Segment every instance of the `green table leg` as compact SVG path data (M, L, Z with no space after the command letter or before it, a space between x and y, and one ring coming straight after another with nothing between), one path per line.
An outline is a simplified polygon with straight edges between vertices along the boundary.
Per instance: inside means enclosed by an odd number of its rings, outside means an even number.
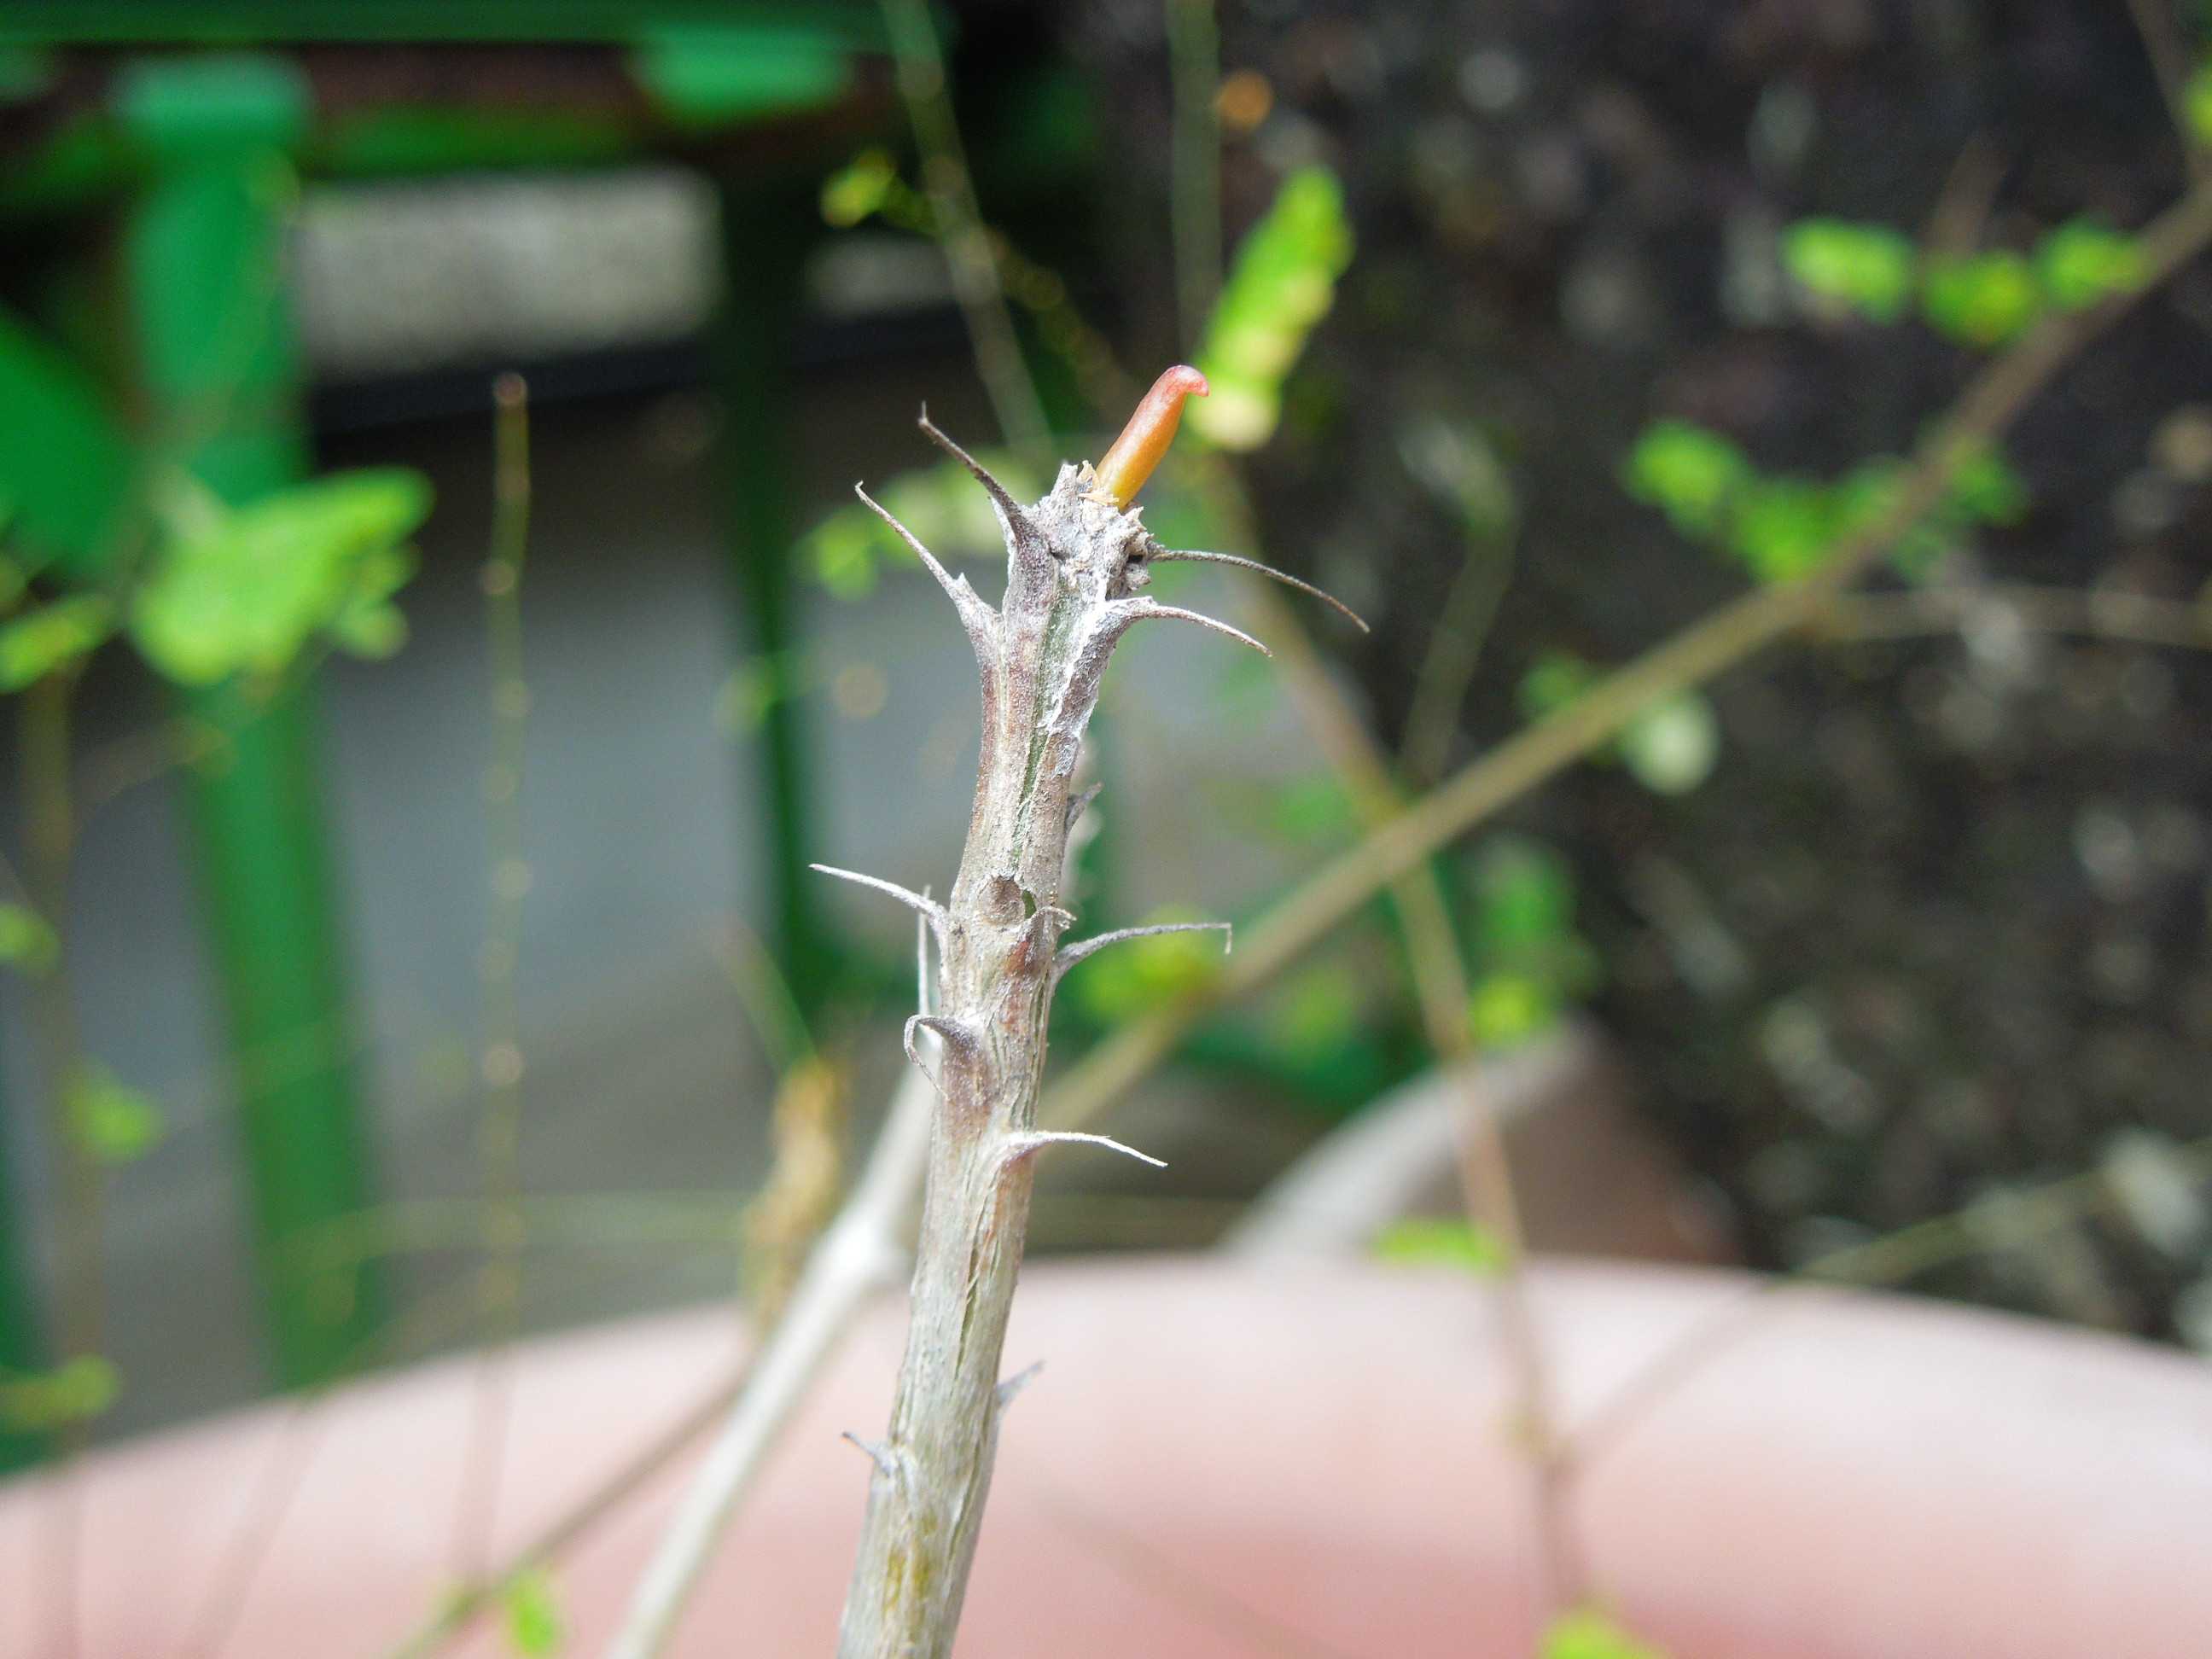
M267 697L238 684L184 694L184 708L229 738L189 780L190 813L225 1012L251 1182L257 1249L278 1376L284 1386L301 1386L341 1371L378 1328L376 1284L367 1270L301 1271L298 1243L316 1224L363 1206L372 1191L354 1060L356 1036L320 803L316 693L311 682ZM242 503L295 482L307 471L307 442L298 414L299 365L277 272L292 179L281 151L264 143L214 143L204 129L165 158L164 170L131 216L124 250L152 453L180 463L226 501Z
M823 880L806 867L831 852L815 833L805 707L797 695L801 643L793 612L791 550L795 537L790 341L797 322L799 270L817 209L811 185L725 189L720 200L726 278L725 313L718 329L717 372L725 406L718 464L747 644L770 668L784 693L769 699L758 735L762 748L758 798L768 836L768 868L779 958L798 1006L810 1016L822 1006L836 971L821 908Z

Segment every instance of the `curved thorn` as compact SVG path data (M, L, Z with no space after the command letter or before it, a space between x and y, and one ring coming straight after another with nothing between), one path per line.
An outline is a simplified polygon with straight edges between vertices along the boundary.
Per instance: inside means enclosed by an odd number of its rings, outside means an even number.
M1370 628L1360 616L1335 597L1316 586L1255 560L1207 550L1164 549L1147 554L1146 562L1206 562L1231 566L1259 574L1322 600L1352 622L1364 633L1371 633Z
M916 926L917 957L917 1008L921 1014L927 1015L933 1012L929 953L930 927L927 915L918 915ZM931 901L930 890L926 886L921 896L925 901Z
M808 866L814 871L875 889L893 896L925 916L938 932L941 942L945 931L951 924L951 919L945 908L929 898L883 878L818 863L812 863Z
M1066 823L1067 828L1072 830L1090 805L1103 790L1103 781L1094 783L1079 793L1071 798L1067 804Z
M1061 949L1055 959L1054 969L1054 981L1082 960L1114 944L1137 938L1189 932L1221 930L1224 934L1224 955L1229 954L1233 945L1233 927L1229 921L1203 921L1148 925L1117 930L1072 944Z
M1129 607L1125 614L1131 620L1159 618L1187 621L1220 633L1271 658L1273 653L1263 643L1232 626L1200 613L1145 599L1123 602Z
M896 1470L886 1448L878 1443L863 1440L851 1431L842 1431L840 1437L857 1448L867 1455L878 1472L888 1479L896 1479Z
M863 484L855 483L855 495L912 550L953 603L971 640L986 660L996 652L996 611L976 594L965 576L953 577L908 527L867 493Z
M902 1044L908 1060L928 1079L941 1097L945 1094L940 1077L932 1075L920 1055L915 1038L916 1030L926 1030L939 1036L949 1048L966 1058L973 1058L980 1047L973 1032L957 1021L930 1014L917 1014L909 1018L903 1027Z
M1082 1144L1099 1146L1127 1156L1157 1168L1167 1168L1166 1163L1104 1135L1081 1132L1057 1131L1028 1131L1009 1136L1002 1145L999 1162L1002 1169L1036 1152L1047 1146L1060 1144Z

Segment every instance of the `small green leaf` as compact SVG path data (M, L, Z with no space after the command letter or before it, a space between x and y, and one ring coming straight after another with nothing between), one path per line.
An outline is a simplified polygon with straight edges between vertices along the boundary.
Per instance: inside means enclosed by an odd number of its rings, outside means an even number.
M1720 744L1720 724L1710 702L1699 692L1686 690L1644 709L1623 731L1618 744L1622 761L1632 776L1655 793L1674 796L1693 790L1709 776L1717 758Z
M2186 84L2184 100L2185 116L2194 142L2199 146L2212 146L2212 57L2200 63Z
M1639 436L1625 465L1622 482L1632 497L1661 508L1679 532L1692 538L1710 538L1720 528L1729 501L1754 476L1742 451L1723 436L1691 423L1672 419L1656 422Z
M1505 1050L1524 1042L1554 1026L1561 1012L1559 999L1552 987L1530 974L1503 969L1483 976L1471 993L1468 1014L1470 1030L1479 1048Z
M0 690L18 691L91 651L108 637L114 628L113 608L103 596L86 594L61 599L0 624Z
M157 1108L149 1097L121 1083L105 1067L95 1063L82 1067L67 1085L64 1101L64 1119L78 1147L98 1163L112 1165L135 1161L160 1140L164 1127Z
M1963 457L1954 469L1946 501L1946 506L1972 522L2007 526L2019 522L2032 503L2027 484L1994 446L1982 445Z
M1923 292L1923 313L1931 326L1954 343L1985 349L2015 337L2035 320L2043 308L2044 294L2028 259L2010 251L1993 251L1936 264L1928 272Z
M2112 296L2133 291L2144 281L2145 265L2139 241L2083 217L2068 222L2046 235L2036 252L2036 265L2045 293L2055 306L2069 310L2088 308Z
M46 972L57 958L59 943L52 927L33 910L19 904L0 903L0 963L33 975Z
M165 505L163 540L150 574L133 597L129 624L134 641L155 669L183 684L209 684L240 672L279 672L316 634L329 629L351 647L374 652L395 646L394 617L376 608L408 580L414 561L404 543L429 510L430 489L419 475L395 468L331 475L230 510L201 489L179 491Z
M1782 246L1783 262L1795 280L1814 299L1831 309L1854 311L1880 324L1893 323L1902 317L1911 298L1917 252L1910 239L1891 228L1828 218L1798 221L1784 232Z
M1488 1279L1503 1273L1510 1261L1504 1243L1488 1231L1463 1219L1409 1217L1391 1223L1375 1238L1370 1248L1376 1260L1394 1265L1456 1267Z
M1729 530L1729 546L1758 580L1771 583L1794 580L1819 567L1833 547L1838 528L1837 501L1832 491L1816 481L1788 476L1760 479L1740 494Z
M1187 405L1185 422L1202 438L1223 448L1249 452L1271 438L1280 419L1283 386L1314 329L1334 304L1336 281L1350 263L1354 243L1340 184L1325 167L1303 167L1285 178L1268 210L1240 243L1194 361L1212 387L1209 396Z
M1474 933L1481 951L1492 957L1524 952L1531 947L1548 947L1572 933L1576 884L1571 866L1558 851L1527 836L1504 833L1484 842L1472 866Z
M0 1424L23 1432L45 1433L95 1419L111 1408L120 1390L120 1375L111 1362L99 1356L76 1357L50 1370L34 1373L0 1373Z
M1546 1631L1540 1651L1542 1659L1668 1659L1662 1650L1638 1641L1611 1617L1594 1608L1580 1608L1562 1615Z
M896 167L887 150L873 147L862 152L845 167L830 174L824 181L820 192L820 209L824 222L840 228L855 226L875 215L883 206L897 179Z
M1516 690L1516 702L1525 717L1533 720L1544 718L1565 708L1583 694L1598 678L1596 669L1586 661L1569 653L1554 651L1543 653L1524 674Z
M540 1569L522 1573L508 1583L503 1599L507 1641L515 1652L530 1659L542 1659L559 1652L566 1645L567 1631L549 1575Z

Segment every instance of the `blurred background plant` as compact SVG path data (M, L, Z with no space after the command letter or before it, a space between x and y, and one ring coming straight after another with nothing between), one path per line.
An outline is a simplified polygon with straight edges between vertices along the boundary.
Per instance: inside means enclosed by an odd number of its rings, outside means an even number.
M2140 228L2205 173L2212 102L2203 17L2060 0L1926 8L1318 5L1092 0L1049 14L975 4L661 9L549 41L525 11L368 23L246 19L216 47L154 35L139 7L28 8L1 23L1 686L10 696L0 1322L0 1449L17 1462L382 1361L735 1289L774 1312L895 1075L884 1021L910 996L903 930L803 873L820 856L923 886L948 870L974 748L971 693L911 556L846 492L855 475L947 562L1001 556L983 498L912 437L919 403L1020 492L1102 442L1159 363L1187 358L1211 379L1146 517L1164 544L1264 557L1343 594L1376 629L1295 619L1221 571L1163 565L1156 592L1203 586L1279 650L1291 696L1258 665L1134 645L1094 733L1102 798L1076 895L1091 927L1267 914L1304 874L1530 724L1577 718L1638 653L1753 589L1801 584L1905 510L1927 434L1972 377L2113 301L2142 301L2009 430L1962 451L1865 591L1831 598L1788 655L1638 701L1564 775L1247 980L1201 935L1138 941L1071 979L1056 1047L1168 1031L1115 1121L1174 1166L1165 1181L1085 1166L1047 1181L1036 1237L1054 1249L1205 1244L1328 1129L1451 1056L1601 1031L1630 1083L1610 1108L1666 1176L1686 1253L1860 1277L2212 1347L2203 1054L2212 1039L2212 789L2203 769L2212 273L2166 270ZM501 602L491 375L531 382L529 677L485 669L483 607ZM1510 1278L1523 1217L1408 1220L1376 1249ZM554 1587L527 1572L504 1581L510 1632L524 1652L558 1645ZM1644 1651L1588 1610L1554 1628L1556 1659Z

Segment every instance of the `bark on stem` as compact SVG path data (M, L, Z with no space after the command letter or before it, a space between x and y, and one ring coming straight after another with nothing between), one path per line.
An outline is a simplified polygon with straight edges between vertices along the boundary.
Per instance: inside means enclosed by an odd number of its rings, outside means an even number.
M1061 905L1073 773L1111 648L1135 621L1166 617L1213 624L1139 598L1150 560L1164 551L1086 466L1066 466L1044 499L1024 507L925 420L923 429L969 467L990 494L1009 549L1008 588L997 612L922 554L955 604L975 646L981 679L983 742L968 841L949 902L933 916L940 961L935 1010L911 1024L939 1038L939 1109L932 1134L905 1353L887 1437L866 1448L874 1465L866 1521L841 1632L842 1659L940 1659L950 1653L989 1484L1002 1406L1001 1350L1026 1231L1035 1152L1050 1139L1036 1129L1049 1007L1060 968L1087 953L1074 946L1063 961L1059 939L1073 919Z

